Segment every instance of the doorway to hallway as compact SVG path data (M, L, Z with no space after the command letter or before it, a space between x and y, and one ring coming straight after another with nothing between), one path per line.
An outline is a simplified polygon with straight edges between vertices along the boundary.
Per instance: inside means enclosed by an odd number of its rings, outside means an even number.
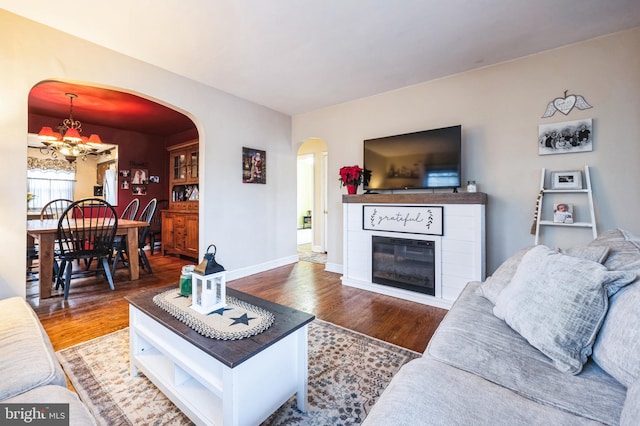
M313 138L304 142L298 150L297 167L297 234L298 254L301 260L306 260L318 263L326 263L326 248L327 244L326 227L326 166L327 158L326 145L323 140Z

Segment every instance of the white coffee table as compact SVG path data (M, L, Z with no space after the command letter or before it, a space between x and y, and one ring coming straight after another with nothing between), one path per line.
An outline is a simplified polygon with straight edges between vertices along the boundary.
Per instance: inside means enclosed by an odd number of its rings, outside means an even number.
M197 425L258 425L295 394L298 408L304 412L307 406L308 349L307 326L315 317L304 312L266 301L232 289L227 289L228 295L268 310L275 315L275 323L264 332L252 337L234 341L224 341L203 337L159 307L153 302L152 297L168 289L164 288L140 293L126 298L130 305L131 375L137 375L140 371L146 376Z

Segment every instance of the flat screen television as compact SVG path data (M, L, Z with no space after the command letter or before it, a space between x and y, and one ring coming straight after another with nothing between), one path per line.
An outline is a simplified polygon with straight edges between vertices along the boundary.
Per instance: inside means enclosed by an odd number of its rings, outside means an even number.
M366 140L364 142L364 169L371 171L369 183L363 186L366 191L412 189L457 188L461 186L461 125Z

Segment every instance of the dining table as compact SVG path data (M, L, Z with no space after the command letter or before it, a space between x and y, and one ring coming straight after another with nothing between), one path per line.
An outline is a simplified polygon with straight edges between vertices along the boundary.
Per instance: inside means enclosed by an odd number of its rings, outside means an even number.
M58 219L49 219L41 220L27 220L27 235L29 244L38 239L38 258L40 299L43 299L52 297L53 277L53 271L55 248L55 243L57 235L58 223ZM133 248L131 253L134 253L138 246L138 229L149 226L148 222L132 220L118 219L116 235L126 236L128 247ZM130 254L128 263L129 275L129 280L139 280L139 256Z
M45 219L49 219L53 218L53 214L51 213L44 213L40 210L28 210L27 213L27 218L28 220Z

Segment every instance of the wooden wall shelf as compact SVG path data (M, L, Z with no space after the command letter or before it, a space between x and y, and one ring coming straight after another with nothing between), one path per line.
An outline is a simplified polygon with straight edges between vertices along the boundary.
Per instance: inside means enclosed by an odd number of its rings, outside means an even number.
M390 194L360 194L350 195L344 194L342 197L342 203L377 203L381 204L385 203L392 204L479 204L486 205L487 201L487 194L481 192L471 193L465 192L455 193L412 193Z

